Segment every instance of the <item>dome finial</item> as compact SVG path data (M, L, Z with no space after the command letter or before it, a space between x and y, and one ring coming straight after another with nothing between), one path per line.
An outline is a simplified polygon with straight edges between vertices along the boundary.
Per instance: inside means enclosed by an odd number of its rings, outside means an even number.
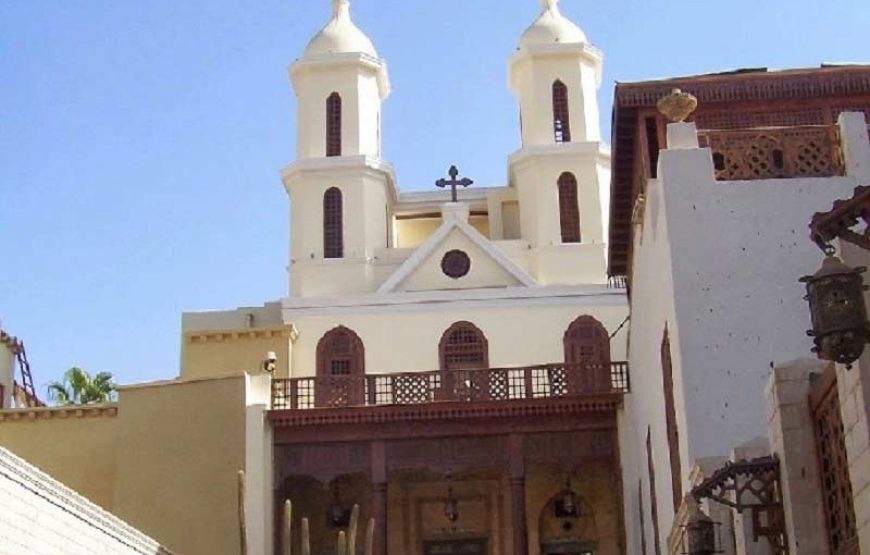
M540 0L543 11L551 11L558 12L559 8L558 9L558 4L559 0Z
M350 4L349 0L332 0L333 14L334 19L344 15L349 15L349 10Z

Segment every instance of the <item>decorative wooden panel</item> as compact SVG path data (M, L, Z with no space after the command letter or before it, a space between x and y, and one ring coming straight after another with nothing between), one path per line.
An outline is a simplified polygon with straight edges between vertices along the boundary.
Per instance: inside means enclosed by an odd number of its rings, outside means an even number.
M343 258L343 197L341 192L338 188L332 187L327 190L324 195L323 208L323 226L324 258Z
M837 389L835 368L832 364L814 386L810 400L815 430L817 451L829 545L832 555L858 555L858 543L854 506L841 412L841 407Z
M553 83L552 90L553 116L554 126L554 135L556 143L570 142L571 140L569 113L568 91L566 85L559 80Z
M577 243L581 242L579 207L578 199L577 182L576 178L572 173L566 172L561 174L558 181L559 213L560 217L561 239L563 243Z
M666 327L663 335L660 354L663 378L663 385L665 400L665 411L670 463L673 501L675 512L679 507L682 500L682 480L681 463L679 447L679 438L675 406L671 349L668 331Z
M567 365L583 365L591 370L581 375L567 373L556 368L551 379L555 391L564 388L568 391L591 389L594 383L602 384L609 380L610 368L610 341L607 331L601 323L592 316L585 315L579 317L573 321L563 335L563 346L565 361ZM579 378L583 383L572 383Z
M488 367L488 342L482 331L470 322L461 321L453 324L444 333L439 345L439 356L442 370L480 369Z
M330 157L342 155L342 99L338 93L334 92L327 98L326 105L326 156Z
M363 382L359 378L365 374L364 361L364 345L355 332L343 326L339 326L326 333L318 343L316 356L318 381L315 391L315 406L322 407L350 406L361 404L363 400Z
M843 175L844 171L838 126L805 126L801 127L752 129L732 131L707 131L699 133L700 145L709 147L712 151L716 180L746 180L794 177L825 177Z

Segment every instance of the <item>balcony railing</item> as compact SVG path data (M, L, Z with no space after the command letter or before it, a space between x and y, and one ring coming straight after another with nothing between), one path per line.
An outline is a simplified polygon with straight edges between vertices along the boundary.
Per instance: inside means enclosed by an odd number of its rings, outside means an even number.
M827 177L844 175L844 169L839 128L835 125L699 131L699 145L712 149L716 180L750 180L801 177Z
M442 402L477 402L523 400L627 393L630 389L628 362L614 362L609 364L571 364L559 363L513 368L497 368L473 370L446 370L390 374L370 374L362 376L329 376L282 379L272 381L272 406L273 410L411 405Z

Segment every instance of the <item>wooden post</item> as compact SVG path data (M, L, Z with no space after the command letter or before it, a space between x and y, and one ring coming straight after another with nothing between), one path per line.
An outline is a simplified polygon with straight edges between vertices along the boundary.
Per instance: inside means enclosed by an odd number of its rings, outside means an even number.
M371 448L372 512L375 523L373 549L374 555L387 555L387 484L386 461L386 449L384 441L372 441Z
M528 555L528 548L525 495L525 474L523 444L523 436L518 434L510 434L507 441L508 455L509 479L511 490L511 494L513 534L512 540L513 546L513 555Z

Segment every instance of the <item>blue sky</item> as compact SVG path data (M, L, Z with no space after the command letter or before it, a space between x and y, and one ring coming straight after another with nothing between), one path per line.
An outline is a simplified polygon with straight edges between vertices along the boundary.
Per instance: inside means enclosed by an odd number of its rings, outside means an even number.
M330 15L329 0L148 0L7 0L0 3L0 234L3 246L0 316L5 329L25 340L39 390L71 365L112 372L123 383L174 377L178 373L181 311L256 305L286 294L288 203L278 173L294 156L295 105L285 69ZM403 190L428 188L452 162L480 185L504 185L506 155L519 145L517 106L506 85L506 62L521 33L537 14L538 0L353 0L353 16L388 62L394 91L384 107L384 156L394 164ZM870 7L866 0L717 2L626 0L614 1L562 0L562 8L606 55L600 102L606 137L614 82L709 72L744 67L808 67L824 62L870 61Z

